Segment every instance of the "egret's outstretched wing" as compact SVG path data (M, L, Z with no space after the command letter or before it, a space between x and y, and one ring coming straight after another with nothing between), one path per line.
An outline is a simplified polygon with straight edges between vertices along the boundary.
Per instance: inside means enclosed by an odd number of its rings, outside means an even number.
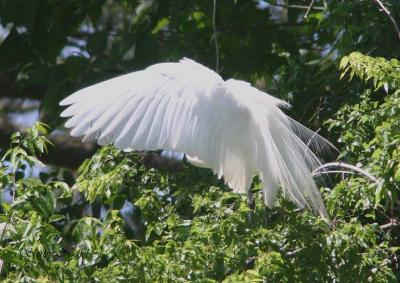
M252 144L248 138L250 134L251 115L248 109L235 100L229 92L220 76L207 68L188 59L184 59L177 63L166 63L154 65L144 70L121 76L81 90L62 101L60 105L71 105L60 115L71 118L66 122L66 127L73 128L71 132L72 136L83 136L83 141L97 140L100 145L112 143L120 149L131 148L135 150L154 150L163 149L183 152L204 161L219 177L223 175L228 185L237 192L244 192L250 185L256 169L248 157Z
M327 215L319 193L309 171L318 164L318 160L301 140L296 136L289 118L277 107L285 103L252 87L247 83L233 80L224 82L219 75L207 68L189 59L184 59L177 63L165 63L154 65L144 70L121 76L81 90L66 98L60 104L69 106L61 115L70 118L66 123L66 127L72 128L71 135L82 136L84 141L95 140L101 145L113 143L120 149L130 148L137 150L156 150L160 149L184 152L194 160L199 160L212 169L219 177L223 176L228 185L236 192L243 192L250 187L254 175L259 174L264 184L264 194L266 203L272 207L278 186L282 185L287 195L302 207L308 206L323 215Z
M308 136L312 131L296 122L296 124L278 108L290 106L288 104L278 99L260 91L246 82L235 80L229 80L225 83L230 91L241 104L245 105L247 109L251 109L253 122L252 139L254 143L257 173L260 177L263 183L263 190L265 203L269 206L273 206L277 193L277 188L281 185L285 194L301 207L307 206L323 216L328 217L319 191L309 171L317 167L320 163L318 159L303 141L297 135ZM320 147L331 146L322 138L316 134L315 144L316 147ZM292 128L297 125L296 129Z

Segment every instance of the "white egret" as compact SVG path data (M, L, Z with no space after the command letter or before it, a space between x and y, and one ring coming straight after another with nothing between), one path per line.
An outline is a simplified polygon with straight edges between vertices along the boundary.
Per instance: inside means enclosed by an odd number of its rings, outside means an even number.
M325 217L327 214L318 189L311 175L311 171L321 163L307 145L316 148L330 147L330 143L312 131L285 115L279 107L288 107L287 103L271 96L253 87L247 82L231 79L225 81L215 72L192 60L185 58L175 63L163 63L152 65L146 69L117 77L80 90L60 102L62 106L70 106L60 114L64 117L70 117L65 126L72 129L71 136L83 136L83 141L95 140L101 145L112 144L121 149L146 150L167 150L185 153L189 161L198 166L209 167L219 178L223 176L226 183L234 192L243 193L249 190L254 176L258 174L263 184L263 195L266 205L271 207L275 200L279 187L283 188L283 193L300 207L307 207Z

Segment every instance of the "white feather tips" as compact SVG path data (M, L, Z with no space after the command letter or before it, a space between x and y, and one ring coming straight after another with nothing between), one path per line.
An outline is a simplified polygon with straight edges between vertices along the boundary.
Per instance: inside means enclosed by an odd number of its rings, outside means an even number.
M69 118L65 127L71 127L73 136L83 136L84 141L95 140L102 145L113 143L120 149L180 151L185 153L189 161L198 166L211 168L218 177L223 177L227 184L236 192L243 193L250 188L254 175L260 175L263 185L264 200L268 206L272 206L280 186L285 194L301 207L309 207L326 217L326 212L319 192L311 176L311 170L320 163L308 147L295 133L299 133L309 137L314 133L286 116L278 107L289 107L287 103L260 91L245 82L234 80L223 81L218 74L192 60L185 58L177 63L162 63L151 66L144 70L121 76L81 90L64 99L59 105L69 105L60 116ZM331 145L315 134L316 146Z

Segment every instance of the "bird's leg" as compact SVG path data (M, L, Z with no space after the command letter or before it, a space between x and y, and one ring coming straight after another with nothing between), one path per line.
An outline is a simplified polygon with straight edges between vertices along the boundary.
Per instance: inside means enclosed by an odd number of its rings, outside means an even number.
M252 190L251 191L251 188L247 190L247 201L248 205L251 210L248 214L248 218L250 223L253 223L254 213L255 206L255 202Z

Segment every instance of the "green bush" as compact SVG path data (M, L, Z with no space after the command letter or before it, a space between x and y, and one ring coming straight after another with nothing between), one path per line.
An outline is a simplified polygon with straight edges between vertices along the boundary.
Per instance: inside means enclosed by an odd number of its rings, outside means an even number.
M393 197L397 180L389 177L393 172L389 160L396 157L395 152L380 134L379 124L388 130L387 119L392 119L391 109L397 106L395 93L381 103L364 96L361 104L343 107L335 120L329 122L332 127L342 129L340 140L346 144L341 156L352 162L359 162L379 177L379 186L359 177L346 178L331 190L326 188L322 191L333 221L331 225L307 211L298 210L292 203L280 197L274 209L265 209L260 194L260 187L256 181L253 191L257 198L254 212L248 207L246 196L234 194L208 170L196 168L188 164L183 164L173 170L150 168L144 165L141 154L120 152L111 146L103 147L80 167L76 181L68 184L64 180L65 172L42 173L40 178L23 177L25 166L40 163L36 157L46 151L45 127L38 123L24 135L16 134L12 137L11 148L2 159L2 189L15 191L13 203L2 202L0 239L1 243L0 256L3 262L1 277L6 282L90 281L113 282L127 281L140 282L168 281L231 282L397 282L395 254L398 250L398 238L393 229L379 226L392 216L396 207ZM128 214L123 214L125 199L133 204ZM399 134L394 129L387 134L392 138ZM95 213L101 207L105 212ZM372 119L377 124L366 123Z

